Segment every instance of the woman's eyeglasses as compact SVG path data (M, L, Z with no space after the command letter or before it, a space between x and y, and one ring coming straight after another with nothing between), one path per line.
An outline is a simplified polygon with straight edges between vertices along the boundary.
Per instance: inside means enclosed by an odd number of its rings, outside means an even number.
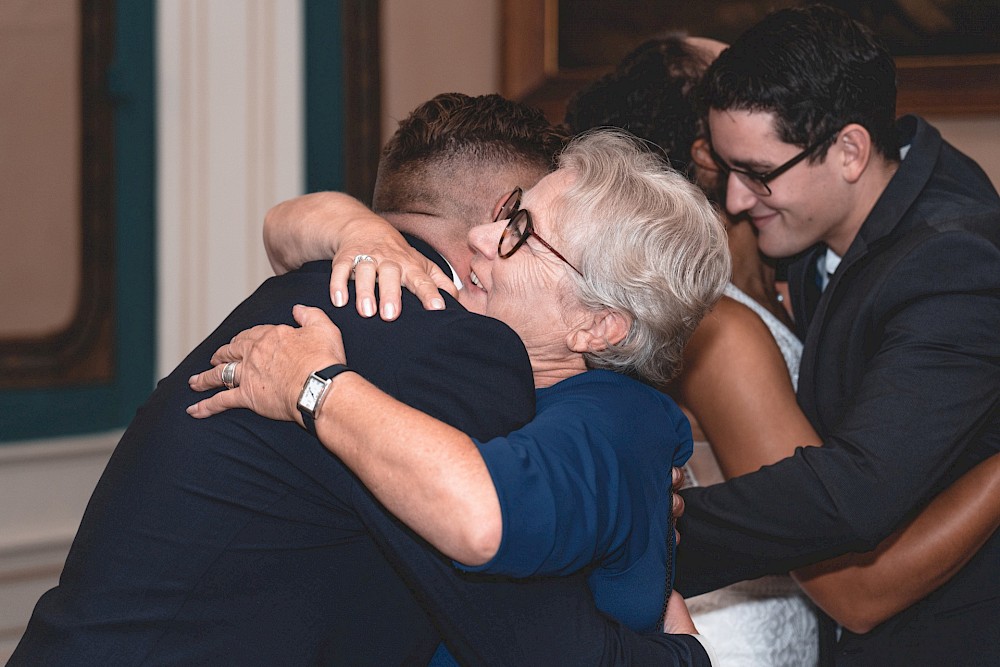
M530 236L534 236L539 243L583 277L583 273L534 231L533 223L530 213L525 209L519 208L523 191L519 186L507 198L494 218L494 223L508 218L508 223L501 236L498 246L498 256L504 259L508 258L522 246Z

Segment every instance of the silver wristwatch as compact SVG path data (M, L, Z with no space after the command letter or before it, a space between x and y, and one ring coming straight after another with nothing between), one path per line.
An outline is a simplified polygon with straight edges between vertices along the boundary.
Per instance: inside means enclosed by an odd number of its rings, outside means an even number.
M323 403L333 378L343 372L353 370L342 364L335 364L310 374L304 384L297 402L297 406L302 416L304 426L312 435L316 436L315 422Z

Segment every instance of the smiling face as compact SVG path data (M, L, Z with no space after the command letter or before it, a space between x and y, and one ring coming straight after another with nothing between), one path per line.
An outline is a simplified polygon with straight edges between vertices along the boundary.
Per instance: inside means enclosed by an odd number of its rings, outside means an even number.
M505 196L494 209L514 218L476 227L470 233L472 280L460 294L461 302L472 311L502 320L521 336L528 351L537 386L546 386L589 368L612 370L643 379L653 386L664 386L677 372L684 344L698 322L720 297L731 273L723 223L702 192L681 174L666 167L664 160L627 133L604 128L575 138L559 156L559 169L521 195L520 211L529 213L534 227L531 234ZM498 247L509 223L522 233L519 243Z
M423 165L423 185L398 211L382 212L383 216L400 231L412 234L425 240L452 265L463 285L468 283L472 251L468 244L468 232L473 227L491 222L494 214L493 203L517 186L528 187L535 184L546 172L541 166L524 163L487 163L474 159L455 159L448 163Z
M773 257L789 257L823 240L840 253L848 247L856 232L850 214L851 202L854 195L840 170L836 143L823 161L804 160L769 182L770 196L754 193L736 174L730 174L726 186L726 208L732 215L746 213L758 230L758 245L762 252ZM712 145L717 155L733 168L762 173L774 170L801 152L803 148L779 140L774 129L774 117L772 113L713 109L708 113Z
M473 228L469 233L469 243L475 253L471 261L472 279L460 292L460 302L471 311L498 319L509 325L521 337L533 359L541 358L554 359L579 357L567 349L566 337L584 320L585 312L575 297L572 268L547 249L532 236L515 252L505 259L498 256L498 243L509 220L505 219ZM572 249L566 247L555 224L561 194L566 191L572 177L563 169L547 176L522 195L521 208L530 211L535 231L570 260L574 259Z

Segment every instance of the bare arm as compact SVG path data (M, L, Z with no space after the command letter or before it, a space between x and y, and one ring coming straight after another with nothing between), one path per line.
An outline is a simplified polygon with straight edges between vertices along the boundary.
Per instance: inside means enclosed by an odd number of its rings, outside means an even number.
M342 373L334 378L314 426L323 445L351 468L386 508L451 559L474 567L490 560L499 548L502 526L499 500L488 469L473 441L466 434L389 396L355 373ZM245 407L271 419L302 422L296 404L304 379L319 368L345 362L346 357L339 330L320 309L296 306L293 313L300 327L261 325L240 333L212 357L213 365L238 360L237 388L215 394L187 409L190 415L201 418L232 408ZM221 365L191 378L191 387L198 391L221 386Z
M696 330L686 351L685 368L677 383L678 396L702 425L726 479L751 472L793 454L797 446L819 444L819 438L798 407L783 360L769 332L757 316L733 300L724 299ZM932 501L915 520L882 542L875 551L865 554L848 554L792 573L807 594L832 617L852 631L863 632L890 618L937 588L962 567L1000 524L1000 456L995 456L966 475Z
M792 575L811 598L832 617L853 632L864 633L917 601L944 583L969 561L1000 525L1000 454L996 454L968 472L940 494L908 525L884 541L871 553L850 554L795 571Z
M387 234L399 235L389 224L353 197L339 192L316 192L284 201L271 208L265 215L263 234L265 249L270 263L277 276L297 268L310 261L333 258L338 248L341 235L353 222L366 220L371 225L383 225Z
M379 309L384 320L394 320L401 311L400 287L405 286L418 296L426 309L440 309L445 306L437 289L445 289L455 295L454 283L435 264L412 249L399 232L386 220L349 195L336 192L317 192L281 202L267 212L264 223L264 244L271 266L277 275L293 270L310 261L332 259L331 302L338 307L345 305L348 298L347 282L353 276L354 256L371 255L378 263L363 263L357 267L357 307L359 314L369 318ZM374 291L377 276L380 288L377 300Z
M316 422L317 434L325 447L344 461L386 508L447 556L467 565L476 566L487 562L498 552L502 530L502 519L498 496L485 463L471 439L460 431L390 397L357 375L344 373L334 380L330 401Z
M698 327L685 349L684 368L675 385L675 396L697 418L727 479L748 473L791 455L797 446L816 445L821 441L798 406L785 363L770 333L758 316L740 303L724 297Z

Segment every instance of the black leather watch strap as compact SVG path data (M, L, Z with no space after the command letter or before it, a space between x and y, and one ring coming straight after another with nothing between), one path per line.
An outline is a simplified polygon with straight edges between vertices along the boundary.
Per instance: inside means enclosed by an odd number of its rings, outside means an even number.
M307 380L303 388L303 397L305 394L305 388L312 382L321 382L325 384L322 389L322 394L315 403L315 407L311 410L306 409L302 403L303 398L300 396L298 407L303 420L303 424L306 430L313 436L317 436L315 424L315 419L326 397L330 383L336 376L343 372L353 370L344 364L334 364L311 374Z

